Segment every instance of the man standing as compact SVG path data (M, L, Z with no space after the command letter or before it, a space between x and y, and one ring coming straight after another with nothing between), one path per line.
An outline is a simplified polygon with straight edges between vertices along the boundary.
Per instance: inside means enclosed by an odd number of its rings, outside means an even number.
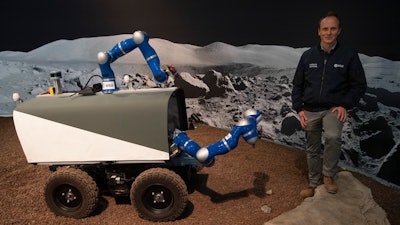
M327 191L332 194L337 193L338 188L334 180L341 151L341 138L343 125L347 117L347 110L351 109L357 105L360 99L365 93L367 85L363 67L356 51L349 47L338 42L338 37L341 32L341 21L337 14L333 12L329 12L319 21L318 34L320 38L320 43L304 52L301 57L293 79L292 102L292 107L298 114L302 128L305 130L307 142L306 147L309 187L301 191L300 195L304 198L313 196L315 188L323 182ZM322 132L324 135L325 141L323 158L320 157L322 142Z

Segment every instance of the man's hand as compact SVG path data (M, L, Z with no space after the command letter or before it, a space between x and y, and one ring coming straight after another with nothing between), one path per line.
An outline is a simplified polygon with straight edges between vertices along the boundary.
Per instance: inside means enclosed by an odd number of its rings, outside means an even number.
M340 106L334 108L333 107L332 112L337 112L337 119L342 122L345 122L347 117L347 110L344 108Z
M307 126L306 119L307 121L307 117L304 111L299 111L298 113L300 121L301 126L303 129Z

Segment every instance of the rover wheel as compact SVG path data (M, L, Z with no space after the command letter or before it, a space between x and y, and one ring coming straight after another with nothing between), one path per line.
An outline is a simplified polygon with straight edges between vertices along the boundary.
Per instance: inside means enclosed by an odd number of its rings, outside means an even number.
M131 188L131 201L139 215L142 218L153 221L170 221L174 220L181 215L187 205L188 195L187 188L182 178L174 172L168 169L162 168L152 168L141 173L134 181Z
M74 168L62 167L50 175L45 187L44 193L46 202L49 208L57 215L76 218L81 218L89 216L93 211L97 203L98 195L98 191L97 186L93 179L84 171Z

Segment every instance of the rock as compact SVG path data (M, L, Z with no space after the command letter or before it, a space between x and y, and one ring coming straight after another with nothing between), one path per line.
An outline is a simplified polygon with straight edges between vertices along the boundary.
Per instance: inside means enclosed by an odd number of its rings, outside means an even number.
M361 151L365 152L369 156L373 158L378 159L384 156L389 153L395 144L394 138L391 126L389 126L387 121L384 117L380 116L375 119L372 119L365 123L361 125L360 130L361 137L360 146Z
M206 73L202 80L210 89L210 91L206 94L206 98L219 97L225 97L226 95L227 89L227 85L231 82L228 82L228 78L227 78L220 73L213 70L211 70ZM232 89L234 89L233 86Z
M243 80L243 78L241 77L235 77L233 80L233 85L234 89L238 91L242 91L246 89L247 87L247 86Z
M183 72L180 74L175 76L174 80L175 86L181 88L184 92L186 98L197 98L203 96L205 96L207 92L209 89L206 84L205 84L200 80L193 77L188 73Z
M292 110L290 106L286 103L284 103L281 108L280 110L280 114L283 118L284 117L289 113L293 111Z
M367 93L370 93L376 96L379 102L388 106L399 108L400 108L400 101L397 100L400 98L400 92L392 92L387 90L383 88L372 88L368 87L367 89Z
M210 70L202 77L198 79L186 72L181 73L175 77L174 82L175 86L180 88L184 90L185 97L189 98L193 98L204 97L207 99L214 97L226 97L227 92L236 92L235 87L231 80L228 76L224 76L220 73L213 70ZM244 86L244 83L239 81L240 84L236 88L244 89L248 86Z
M281 84L289 84L290 83L290 79L286 76L284 75L280 77L279 82Z
M285 135L290 136L296 132L302 130L299 120L294 116L287 116L282 122L281 130L280 132Z
M261 208L262 211L269 214L270 212L271 214L272 209L268 206L267 205L263 205Z
M342 149L342 155L340 157L341 160L346 160L344 161L351 162L355 168L359 166L359 162L360 158L359 152L358 152L354 149Z
M377 176L395 184L400 186L400 175L399 177L400 171L400 144L398 144L396 149L394 153L385 160L378 173Z
M322 185L318 186L314 196L309 198L306 198L301 205L290 211L286 212L275 218L263 224L265 225L296 225L300 224L315 225L346 225L350 224L355 225L390 225L386 213L373 199L370 189L354 178L350 172L342 171L335 178L339 190L337 194L329 194Z
M374 95L369 94L365 94L363 97L363 102L364 100L365 104L360 104L359 107L362 110L368 112L372 112L377 111L379 110L378 103L378 98Z

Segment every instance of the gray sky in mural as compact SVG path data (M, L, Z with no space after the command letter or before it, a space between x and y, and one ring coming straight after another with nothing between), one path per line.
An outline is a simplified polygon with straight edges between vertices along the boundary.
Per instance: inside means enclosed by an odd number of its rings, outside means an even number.
M0 46L0 51L29 51L56 40L132 33L136 30L143 30L149 33L151 38L161 38L177 43L191 44L200 46L204 46L218 41L237 46L249 44L274 45L280 45L294 47L308 47L318 43L317 28L317 23L320 17L330 10L336 10L343 19L343 29L340 40L354 47L358 52L371 56L379 56L400 62L400 15L394 1L364 1L355 3L343 0L331 1L259 1L251 1L203 0L199 1L189 0L172 0L134 1L116 0L112 1L82 0L56 1L52 0L32 1L13 1L9 0L2 2L0 17L2 24L2 32Z

